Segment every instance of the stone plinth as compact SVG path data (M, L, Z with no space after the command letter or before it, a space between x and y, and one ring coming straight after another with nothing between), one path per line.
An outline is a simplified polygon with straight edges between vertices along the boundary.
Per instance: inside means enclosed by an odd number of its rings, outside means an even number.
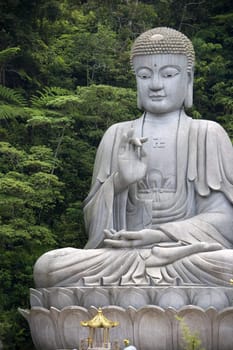
M183 343L181 327L175 316L182 317L193 332L197 331L202 341L202 346L207 350L232 350L233 324L233 309L232 305L233 293L233 288L201 287L134 288L128 287L121 288L117 287L101 288L75 288L56 288L36 290L31 289L31 310L19 310L28 321L34 343L38 350L52 350L64 348L71 349L79 347L80 340L88 337L88 330L80 326L80 321L89 319L96 314L98 306L102 306L105 317L118 321L120 326L112 329L110 337L112 341L118 340L121 347L123 347L123 338L129 338L138 350L176 350L181 349Z

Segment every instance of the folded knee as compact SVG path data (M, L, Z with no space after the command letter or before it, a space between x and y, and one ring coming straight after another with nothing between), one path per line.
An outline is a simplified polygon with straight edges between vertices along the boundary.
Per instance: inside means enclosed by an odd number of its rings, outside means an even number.
M48 279L49 273L49 253L45 253L37 260L34 266L33 277L34 275L34 281L36 288L42 288L49 287L48 283L49 281L49 277Z

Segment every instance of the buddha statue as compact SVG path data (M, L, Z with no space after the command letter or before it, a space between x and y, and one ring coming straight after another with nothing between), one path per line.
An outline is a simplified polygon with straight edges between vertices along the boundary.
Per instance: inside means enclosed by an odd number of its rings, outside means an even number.
M138 106L143 112L139 119L119 123L111 126L103 136L96 155L91 190L84 203L84 213L86 228L89 238L84 249L66 248L54 250L44 254L37 261L34 268L35 283L37 288L76 286L101 286L126 285L139 286L162 285L194 285L227 286L233 273L233 155L231 142L223 128L215 122L204 120L194 120L185 114L185 109L192 106L194 60L194 50L191 42L185 35L171 28L160 27L145 32L136 39L131 52L131 64L136 76L138 97Z

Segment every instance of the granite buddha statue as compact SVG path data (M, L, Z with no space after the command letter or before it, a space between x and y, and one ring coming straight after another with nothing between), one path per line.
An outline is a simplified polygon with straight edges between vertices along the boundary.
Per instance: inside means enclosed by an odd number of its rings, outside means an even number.
M35 264L34 273L36 287L70 286L155 285L228 285L233 272L233 154L231 142L223 128L215 122L204 120L194 120L185 114L185 108L192 106L194 60L194 52L192 44L186 36L171 28L160 27L145 32L136 39L131 52L131 63L136 76L138 96L138 106L143 112L141 117L133 121L126 121L111 126L104 135L97 152L94 168L91 191L85 201L84 214L87 232L89 237L85 249L65 248L51 251L41 256Z

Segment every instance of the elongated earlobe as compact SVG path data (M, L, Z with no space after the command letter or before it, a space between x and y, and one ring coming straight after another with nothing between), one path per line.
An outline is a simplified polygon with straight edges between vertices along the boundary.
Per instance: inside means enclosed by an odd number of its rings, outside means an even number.
M139 90L138 83L137 85L137 105L138 109L143 110L144 110L142 101Z
M142 106L141 99L138 93L137 96L137 105L138 109L142 110L143 109Z
M186 94L184 102L184 106L185 108L189 108L192 107L193 103L193 78L194 74L193 69L192 71L188 73L189 79L188 81Z

